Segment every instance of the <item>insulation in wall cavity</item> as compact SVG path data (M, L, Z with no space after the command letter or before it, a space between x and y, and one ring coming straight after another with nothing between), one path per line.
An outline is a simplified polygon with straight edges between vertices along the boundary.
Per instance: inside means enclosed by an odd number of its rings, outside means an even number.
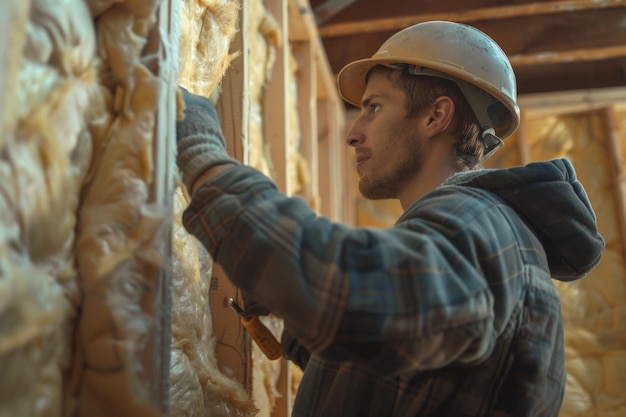
M3 218L0 310L3 318L0 358L8 386L1 386L0 414L38 416L158 415L161 404L152 400L149 380L152 331L155 321L155 276L167 261L167 208L152 200L154 122L161 84L152 64L158 55L154 40L158 2L52 1L34 0L3 5L16 20L9 49L13 55L12 64L2 61L2 74L13 78L6 95L15 99L11 107L4 108L2 140L2 192Z
M189 196L182 185L178 184L175 191L173 226L172 334L170 380L170 416L203 416L243 417L256 415L257 410L246 388L239 381L221 371L216 354L216 340L209 301L209 294L214 263L202 244L186 232L181 222L183 209L189 204ZM240 51L229 54L230 44L237 30L240 2L232 0L182 0L180 12L179 83L193 93L214 99L219 94L220 82L232 60Z
M567 385L560 417L588 416L593 417L621 415L626 409L626 380L622 377L626 369L626 308L623 302L626 296L625 241L624 230L619 224L624 220L619 201L620 195L614 191L619 180L612 168L616 156L612 150L608 114L604 109L528 120L528 140L533 160L545 160L560 157L567 157L574 163L579 180L584 184L597 216L599 229L606 240L607 246L600 264L584 279L570 283L555 282L560 292L565 330ZM622 129L620 142L626 138L626 132Z

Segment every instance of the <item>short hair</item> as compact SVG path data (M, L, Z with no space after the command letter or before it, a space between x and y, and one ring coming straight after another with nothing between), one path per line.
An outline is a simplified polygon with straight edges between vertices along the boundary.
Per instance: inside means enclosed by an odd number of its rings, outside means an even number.
M482 168L485 160L484 156L485 148L480 138L480 125L467 100L458 87L453 81L434 76L414 75L408 72L409 65L403 64L393 65L393 67L379 64L370 69L365 79L366 83L373 73L386 73L389 80L406 94L405 104L408 118L414 117L422 113L438 98L442 96L448 96L455 104L455 111L453 117L454 135L459 139L454 146L455 158L455 166L458 171L463 171Z

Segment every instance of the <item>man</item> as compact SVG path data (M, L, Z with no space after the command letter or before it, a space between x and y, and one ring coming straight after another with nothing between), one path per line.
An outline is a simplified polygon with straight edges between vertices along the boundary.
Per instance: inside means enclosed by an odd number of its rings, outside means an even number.
M405 212L393 228L381 230L348 227L317 216L300 198L286 198L262 174L233 160L226 154L215 112L207 100L185 93L186 118L177 124L178 165L193 198L183 217L186 228L201 240L235 285L285 321L283 342L287 357L299 359L305 371L293 406L293 416L556 416L561 405L565 382L563 334L558 293L550 277L566 281L580 278L598 264L605 243L597 229L595 215L571 164L564 159L501 170L482 170L482 163L519 124L515 78L508 59L494 41L473 27L449 22L425 22L394 34L373 57L350 64L337 76L341 97L362 108L346 137L347 145L354 147L361 193L368 198L398 198Z

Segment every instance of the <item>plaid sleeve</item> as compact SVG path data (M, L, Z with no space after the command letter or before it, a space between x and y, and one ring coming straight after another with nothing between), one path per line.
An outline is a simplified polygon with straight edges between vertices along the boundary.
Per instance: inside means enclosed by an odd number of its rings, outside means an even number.
M252 168L241 165L226 171L196 191L184 216L184 223L188 230L202 241L235 285L251 293L264 305L284 318L287 327L310 350L330 360L364 362L380 373L393 373L400 370L437 368L453 361L469 362L482 359L493 345L493 298L476 257L493 248L477 246L472 237L461 238L464 253L458 252L459 236L480 233L471 227L472 219L486 214L480 206L463 212L465 216L457 218L451 215L459 206L473 204L470 196L461 201L449 197L448 203L423 207L426 214L407 219L394 228L382 230L347 227L317 216L300 197L289 198L278 192L272 182Z

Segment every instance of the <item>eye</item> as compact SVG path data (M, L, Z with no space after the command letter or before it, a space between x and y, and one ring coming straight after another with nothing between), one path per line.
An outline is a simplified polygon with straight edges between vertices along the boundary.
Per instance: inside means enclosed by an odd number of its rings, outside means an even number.
M370 114L375 114L381 109L381 105L376 103L372 103L368 105L368 109Z

